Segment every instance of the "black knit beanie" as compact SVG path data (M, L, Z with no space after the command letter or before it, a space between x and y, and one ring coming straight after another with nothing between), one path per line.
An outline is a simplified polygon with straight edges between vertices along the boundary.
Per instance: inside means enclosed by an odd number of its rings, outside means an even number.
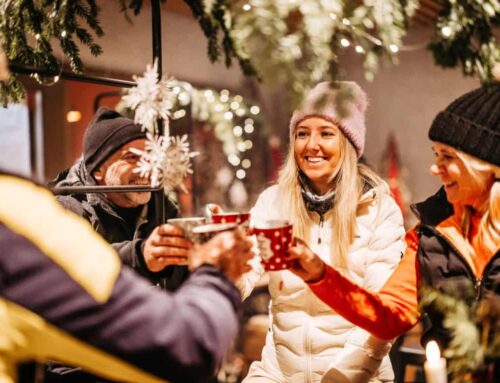
M146 137L145 132L142 131L140 125L135 124L133 120L127 118L112 110L105 108L100 108L96 113L86 129L83 139L83 155L84 163L89 174L92 174L99 166L105 160L122 146L133 140Z
M429 131L429 138L433 141L440 142L453 147L489 163L500 166L500 84L495 84L487 88L479 88L464 95L455 100L443 111L436 116Z

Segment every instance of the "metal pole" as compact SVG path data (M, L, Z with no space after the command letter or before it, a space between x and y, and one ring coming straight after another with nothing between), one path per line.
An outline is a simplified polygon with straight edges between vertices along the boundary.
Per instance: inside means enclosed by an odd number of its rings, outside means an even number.
M152 39L153 61L157 60L158 79L161 79L162 75L162 55L161 32L161 17L160 0L151 0L152 18ZM163 191L158 191L153 193L154 215L155 223L159 225L165 222L165 197ZM164 132L163 122L160 119L158 122L158 134L163 136Z
M163 190L158 187L152 187L148 185L127 185L105 186L101 186L97 185L95 186L69 186L55 187L50 190L56 195L73 194L98 193L111 193L140 192L155 192Z
M64 71L55 74L39 68L25 66L14 64L9 65L9 70L15 73L22 74L31 75L35 73L45 76L58 76L63 79L76 81L121 87L129 88L133 87L137 84L132 81L110 78L95 76L81 75L70 72Z

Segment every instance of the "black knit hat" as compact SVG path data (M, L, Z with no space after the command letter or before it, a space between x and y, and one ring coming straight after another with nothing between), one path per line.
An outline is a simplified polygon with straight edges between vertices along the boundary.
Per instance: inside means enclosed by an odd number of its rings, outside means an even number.
M500 84L495 84L486 89L480 88L463 95L454 101L443 111L436 116L429 131L429 138L433 141L437 141L455 148L494 165L500 166Z
M145 132L142 131L140 125L135 124L133 120L127 118L112 110L105 108L100 108L96 113L86 129L83 139L83 159L87 170L91 175L99 166L99 165L122 146L133 140L146 137Z

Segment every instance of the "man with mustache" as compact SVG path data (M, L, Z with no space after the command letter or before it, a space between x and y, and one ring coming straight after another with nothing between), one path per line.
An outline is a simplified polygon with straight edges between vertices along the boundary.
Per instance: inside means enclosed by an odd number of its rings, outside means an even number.
M123 263L129 266L152 282L171 290L179 286L187 274L187 268L175 265L185 265L187 253L192 244L183 237L182 231L166 223L155 228L153 220L153 212L150 192L127 192L125 193L96 193L61 195L57 196L58 201L65 207L88 220L97 232L103 236L117 251ZM83 140L83 157L69 169L60 173L50 187L96 185L116 186L121 185L148 185L148 179L141 178L134 170L140 157L130 149L144 150L146 139L140 125L116 112L106 108L100 108L87 127ZM177 216L177 208L173 202L166 198L165 215L167 219Z

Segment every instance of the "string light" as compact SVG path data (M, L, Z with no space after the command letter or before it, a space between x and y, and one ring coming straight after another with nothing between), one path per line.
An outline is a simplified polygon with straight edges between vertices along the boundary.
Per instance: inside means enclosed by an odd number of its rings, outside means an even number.
M224 118L227 120L232 120L233 116L233 113L229 111L228 111L224 113Z
M343 37L340 41L340 44L344 47L349 47L350 45L350 41L348 39L344 38Z
M329 14L329 15L332 20L336 20L337 18L336 14L332 13Z
M252 149L253 145L253 142L250 140L246 140L244 141L245 149L248 150Z
M399 51L399 47L398 46L394 44L390 44L389 46L389 50L390 48L391 52L396 53Z
M250 168L251 166L251 161L248 159L244 159L241 164L242 167L246 169Z
M240 108L236 110L235 113L238 117L243 117L241 116L245 115L245 110L242 108Z
M250 113L254 115L255 115L259 114L260 110L260 108L259 107L254 105L250 109Z
M452 29L448 26L446 26L441 29L441 32L444 37L450 37L452 34Z
M364 53L365 53L365 52L362 46L358 45L355 48L355 50L356 52L361 54Z
M237 149L241 152L245 152L246 148L246 146L245 142L238 142L237 147Z
M246 176L246 171L242 169L238 169L236 173L236 177L239 179L244 179Z
M350 19L344 18L343 17L342 22L343 24L347 26L350 26L351 24L349 20Z
M248 11L251 10L251 5L247 3L245 4L244 4L242 8L244 11Z
M238 166L240 164L240 160L238 156L236 154L232 154L228 156L228 161L231 165L236 166Z
M232 101L230 104L230 108L233 110L237 110L239 108L240 104L240 103L236 101Z
M64 38L68 35L67 34L66 30L63 30L61 34L61 37Z
M244 129L245 132L249 134L253 133L254 131L254 125L250 124L245 124Z
M233 128L233 132L236 137L241 137L243 133L243 128L242 130L241 126L234 126Z
M173 115L174 119L178 119L184 117L186 115L186 111L184 109L180 109L173 113Z

